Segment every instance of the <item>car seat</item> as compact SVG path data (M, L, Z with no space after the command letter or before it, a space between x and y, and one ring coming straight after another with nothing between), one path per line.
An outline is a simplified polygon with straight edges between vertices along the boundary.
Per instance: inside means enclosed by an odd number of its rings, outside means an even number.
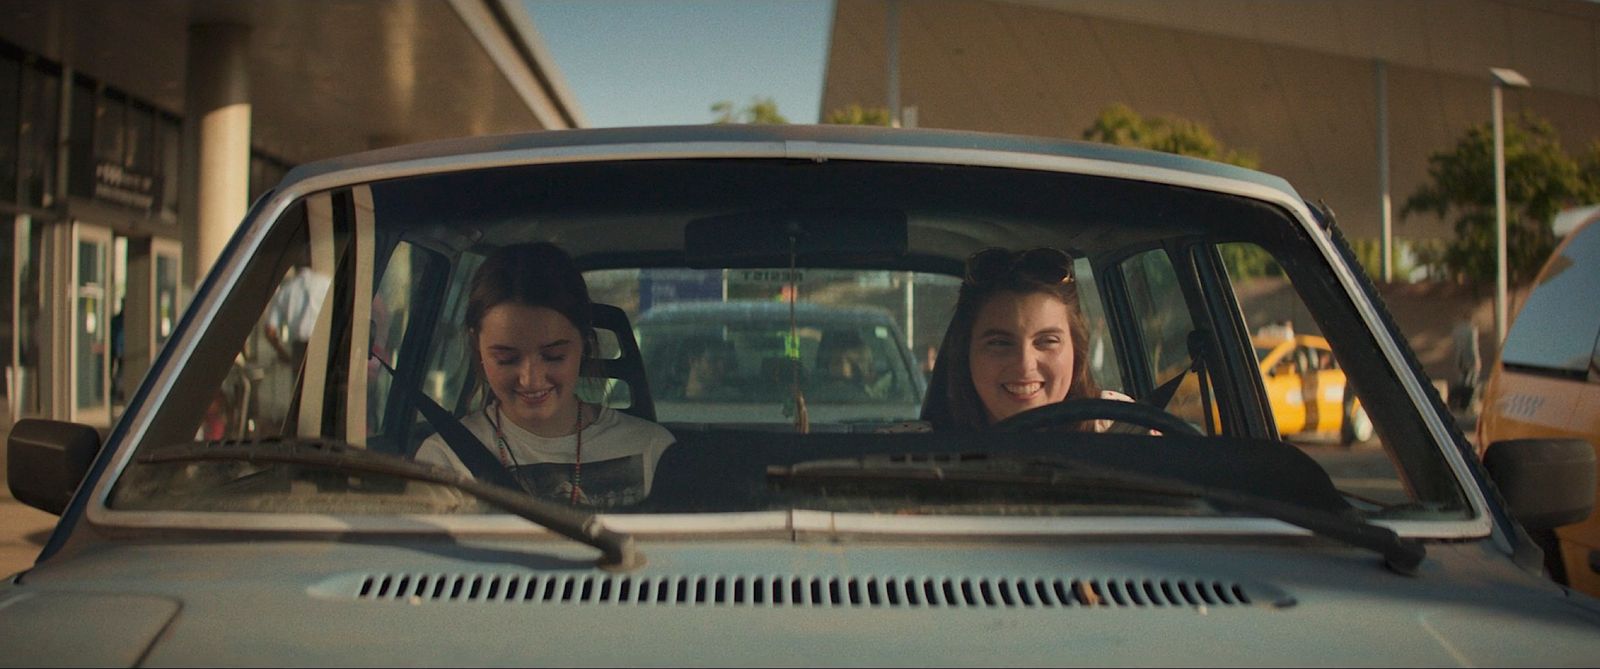
M617 343L617 358L601 356L594 360L588 377L601 380L617 380L623 383L612 387L605 397L607 403L628 414L651 421L656 421L656 412L642 357L628 316L621 308L609 304L593 303L593 326L597 331L604 330L614 336ZM585 398L593 401L600 398Z

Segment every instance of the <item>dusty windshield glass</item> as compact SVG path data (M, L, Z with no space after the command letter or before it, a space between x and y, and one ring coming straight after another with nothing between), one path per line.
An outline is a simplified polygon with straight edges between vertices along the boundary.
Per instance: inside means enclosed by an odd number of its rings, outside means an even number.
M1203 323L1234 319L1242 332L1268 325L1250 291L1297 292L1321 278L1316 261L1284 262L1300 275L1230 276L1215 244L1253 230L1255 254L1305 255L1307 249L1284 213L1234 197L1104 178L996 169L836 162L645 161L503 168L383 181L309 195L273 223L202 335L138 448L146 453L198 443L266 448L323 439L456 471L557 503L611 513L649 514L809 509L887 514L1018 516L1230 515L1237 511L1189 497L1060 484L1049 458L1076 457L1331 511L1381 518L1460 519L1466 512L1459 488L1390 374L1349 332L1330 332L1295 355L1297 387L1278 389L1264 339L1225 339ZM112 509L380 514L497 512L438 485L282 463L143 462L136 456L113 489ZM1000 435L984 428L1043 402L1125 401L1138 411L1076 416L1038 432ZM1297 311L1301 331L1348 315L1349 304L1311 291ZM1175 416L1203 436L1162 434L1140 414ZM1008 272L1051 287L1049 292L992 286ZM1292 412L1268 394L1333 398ZM989 294L964 314L960 295ZM1329 389L1359 374L1348 397ZM939 461L934 469L904 466L920 457ZM842 459L856 463L846 468L805 465ZM1366 397L1399 398L1386 411ZM1359 427L1353 450L1338 434ZM1211 311L1241 302L1244 314Z

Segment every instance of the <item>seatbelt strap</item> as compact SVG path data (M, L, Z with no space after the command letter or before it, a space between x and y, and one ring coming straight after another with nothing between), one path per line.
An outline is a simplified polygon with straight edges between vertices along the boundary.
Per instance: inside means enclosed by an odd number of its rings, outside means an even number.
M1145 403L1158 408L1165 409L1170 402L1184 378L1191 372L1201 374L1204 370L1205 333L1198 330L1189 332L1186 343L1191 359L1191 365L1157 388L1145 399Z
M440 437L477 480L501 486L513 490L523 490L507 469L493 457L484 444L452 414L445 410L419 388L413 387L410 394L416 406ZM396 371L379 356L369 354L371 359L375 360L394 377Z
M1189 367L1179 373L1156 389L1145 399L1145 403L1158 408L1165 409L1183 380L1191 372L1200 373L1204 367L1203 358L1195 358Z
M504 466L494 458L484 444L452 414L441 407L419 389L413 388L412 393L417 407L439 435L477 480L501 486L513 490L523 490Z

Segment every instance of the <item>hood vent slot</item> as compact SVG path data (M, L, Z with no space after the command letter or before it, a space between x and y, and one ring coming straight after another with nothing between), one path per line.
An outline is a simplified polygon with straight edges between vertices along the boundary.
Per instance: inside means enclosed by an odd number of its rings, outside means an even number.
M1242 584L1210 580L1148 579L1087 579L1056 577L951 577L757 576L695 575L669 576L492 574L386 574L361 577L356 598L373 601L623 605L794 607L947 608L1090 608L1217 607L1248 606L1260 601L1282 607L1289 599L1268 591L1253 595Z

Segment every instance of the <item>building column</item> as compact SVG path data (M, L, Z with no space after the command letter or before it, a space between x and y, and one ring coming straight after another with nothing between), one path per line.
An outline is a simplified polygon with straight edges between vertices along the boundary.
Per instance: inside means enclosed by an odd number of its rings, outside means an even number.
M190 26L189 36L185 124L186 143L192 150L186 151L185 172L193 186L185 220L192 226L184 257L185 283L193 287L210 269L248 209L251 114L248 57L249 27L236 24L198 24Z

